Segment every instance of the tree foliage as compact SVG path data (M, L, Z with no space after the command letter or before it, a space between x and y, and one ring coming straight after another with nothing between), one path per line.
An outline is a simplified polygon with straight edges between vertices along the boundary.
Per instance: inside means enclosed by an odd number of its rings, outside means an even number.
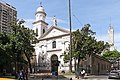
M6 33L2 32L4 33L0 33L0 60L1 58L0 65L2 67L4 67L4 65L9 64L11 60L10 56L11 58L11 53L7 54L9 51L9 47L11 47L9 38Z
M4 60L0 62L0 64L2 64L6 62L9 62L11 64L13 62L17 61L18 63L25 64L29 64L30 70L31 68L31 63L30 61L33 56L33 52L35 51L34 49L34 45L33 47L32 42L36 40L34 32L30 29L25 27L24 25L20 25L22 24L20 23L17 24L16 22L12 22L14 23L11 23L11 27L12 31L11 33L0 33L0 44L1 42L0 47L0 58L3 58ZM32 71L31 69L30 71Z
M112 51L108 51L104 53L103 53L102 57L112 62L113 62L119 59L120 55L120 52L119 52L116 50Z
M105 44L104 41L98 41L96 40L94 34L95 36L95 32L93 32L90 28L90 24L86 24L80 31L79 29L73 32L72 33L72 58L76 59L78 63L77 62L77 67L79 67L80 60L85 58L87 54L88 55L97 54L101 54L102 51L107 47L108 43ZM70 57L69 52L67 56L66 54L64 59L67 61L68 61Z

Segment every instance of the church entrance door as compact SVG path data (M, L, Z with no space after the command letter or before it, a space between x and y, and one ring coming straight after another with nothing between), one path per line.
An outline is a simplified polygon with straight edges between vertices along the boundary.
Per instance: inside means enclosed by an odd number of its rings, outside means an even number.
M51 71L53 75L58 75L58 56L54 54L54 55L51 56Z

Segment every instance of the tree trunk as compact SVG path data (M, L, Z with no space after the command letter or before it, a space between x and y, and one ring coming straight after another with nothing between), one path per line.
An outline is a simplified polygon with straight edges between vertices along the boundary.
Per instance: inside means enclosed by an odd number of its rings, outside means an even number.
M72 60L70 60L69 64L70 62L69 67L69 72L72 72Z
M74 58L74 71L76 71L76 58Z
M30 69L30 73L32 73L32 70L30 58L27 54L27 53L24 52L26 57L28 61L28 64Z
M78 71L80 64L79 66L80 62L80 58L79 56L77 65L77 69Z
M32 73L32 68L30 59L28 59L29 69L30 67L30 73Z
M80 58L77 58L78 61L76 67L75 65L76 68L75 73L77 78L79 78L80 74L79 64L80 62ZM75 59L75 61L76 61L76 60Z

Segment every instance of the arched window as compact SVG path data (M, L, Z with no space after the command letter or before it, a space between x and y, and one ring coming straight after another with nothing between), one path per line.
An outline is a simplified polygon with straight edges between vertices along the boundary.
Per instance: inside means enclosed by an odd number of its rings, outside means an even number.
M43 35L45 33L45 29L43 29Z
M53 41L52 44L52 48L56 48L56 41Z
M38 28L36 28L36 36L38 36Z

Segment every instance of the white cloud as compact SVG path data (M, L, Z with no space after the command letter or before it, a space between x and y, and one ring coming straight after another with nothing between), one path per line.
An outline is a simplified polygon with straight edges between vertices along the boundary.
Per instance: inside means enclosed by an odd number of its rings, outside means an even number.
M25 27L27 27L31 29L32 29L33 25L32 24L34 21L34 19L22 19L25 20L25 24L24 22Z

